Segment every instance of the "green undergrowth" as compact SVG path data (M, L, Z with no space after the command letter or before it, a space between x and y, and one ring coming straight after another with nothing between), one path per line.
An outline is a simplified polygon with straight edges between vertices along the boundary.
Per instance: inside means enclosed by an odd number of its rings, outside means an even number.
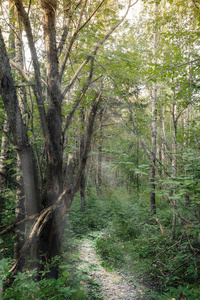
M121 269L122 272L134 274L136 281L143 282L147 288L141 296L141 299L168 299L184 297L192 300L200 299L199 278L200 261L198 235L199 237L199 228L192 228L188 225L182 228L177 220L174 236L172 236L172 228L173 210L169 204L158 199L157 204L157 213L155 218L150 214L148 190L141 193L139 197L133 192L129 195L124 188L111 191L105 190L103 195L99 198L91 194L88 198L88 206L84 216L78 222L83 225L79 233L85 234L90 230L102 230L103 234L96 238L96 249L104 261L107 267ZM73 225L74 220L72 216L72 227L78 232L77 224ZM187 218L185 211L181 212ZM74 216L78 216L74 209Z
M81 211L80 206L80 200L79 196L76 196L73 202L68 218L72 230L76 236L83 237L92 231L102 230L102 229L107 227L108 224L113 217L113 211L112 204L109 197L103 197L105 196L98 197L96 194L96 189L90 186L87 191L86 202L86 207L84 212Z
M64 244L62 256L58 258L60 263L59 266L59 279L43 279L40 281L36 281L36 269L29 271L17 273L14 282L11 287L7 288L2 295L0 293L0 299L19 300L29 299L40 300L62 300L66 299L73 300L102 300L101 291L101 286L98 282L93 280L89 274L90 270L78 268L80 262L78 254L78 245L80 241L76 240L75 237L65 238L65 243L71 242L66 249ZM12 265L10 260L6 259L2 259L0 265L0 273L1 279L8 275L8 271ZM0 282L0 287L2 290L2 279Z
M1 294L0 295L0 299L19 300L29 299L40 300L62 300L66 299L73 300L98 300L102 299L100 292L101 292L101 288L98 282L93 281L89 274L89 270L83 269L79 269L80 260L79 257L79 244L81 240L71 229L70 222L68 218L60 256L55 258L59 260L59 279L43 279L39 281L36 280L37 275L37 271L36 269L24 272L19 272L15 277L14 283ZM0 290L2 290L3 282L2 278L6 278L9 274L9 270L12 266L12 260L4 257L0 262ZM44 276L49 271L47 270L41 274ZM54 262L50 262L49 267ZM85 284L87 281L87 287Z
M146 188L138 195L133 190L128 193L125 188L112 189L108 188L103 188L101 196L97 196L96 189L88 186L86 198L86 207L84 212L81 211L80 198L76 197L67 218L65 235L64 236L60 260L60 271L58 280L42 280L38 282L34 280L35 271L18 274L12 287L6 290L2 299L69 299L74 300L101 299L101 286L89 276L89 269L81 270L77 267L79 262L78 253L78 246L82 239L88 237L94 241L97 252L101 255L103 268L110 270L116 269L133 277L135 282L143 284L146 288L140 288L140 299L152 300L179 299L196 300L200 299L200 254L199 227L197 223L187 223L181 226L177 217L175 231L172 235L173 210L167 201L157 198L157 213L155 217L150 214L149 199L149 192ZM6 258L1 260L1 278L5 276L12 263ZM185 219L189 218L184 207L178 211Z
M60 264L60 274L58 279L43 279L40 281L35 280L36 274L36 270L28 271L30 272L19 273L15 276L15 280L11 287L7 288L4 293L2 299L16 300L31 299L37 300L56 299L60 300L69 299L74 300L83 299L81 300L87 299L87 292L83 288L80 283L82 279L81 274L75 274L74 271L72 276L71 271L72 266L67 264Z

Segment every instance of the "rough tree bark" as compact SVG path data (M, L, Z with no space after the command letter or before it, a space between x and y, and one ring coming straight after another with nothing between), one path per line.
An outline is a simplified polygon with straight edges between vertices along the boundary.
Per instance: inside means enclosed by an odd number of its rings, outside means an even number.
M4 105L6 111L15 148L20 159L23 177L24 188L25 192L25 206L26 212L28 216L34 215L40 211L39 191L37 179L37 174L34 157L33 151L28 139L26 131L26 127L23 122L23 119L21 113L13 80L4 42L2 35L0 30L0 46L1 50L0 55L0 93L2 97ZM23 268L24 256L21 263L18 267L18 271Z
M31 247L31 245L36 243L37 240L43 238L44 232L46 232L49 220L51 220L53 215L59 216L59 223L55 224L54 221L53 225L58 227L53 228L56 229L60 239L62 238L66 215L70 208L75 195L79 188L81 175L85 168L88 156L90 149L91 139L93 131L94 123L99 103L101 99L101 94L97 94L89 116L85 139L83 152L77 173L73 183L70 188L65 189L54 203L48 207L39 214L36 219L29 235L25 242L20 254L20 256L11 269L9 270L10 274L6 283L5 287L9 286L13 282L14 278L18 271L19 267L23 260L24 256L26 256L28 251ZM50 276L54 275L55 277L57 270L57 262L51 270L50 268ZM55 241L51 240L51 244Z
M2 136L1 144L0 161L0 224L1 226L2 218L2 214L4 207L4 203L5 199L4 195L5 181L6 183L5 177L2 176L5 175L6 175L7 169L7 165L6 160L8 159L8 155L9 141L6 135L10 136L9 135L9 127L7 119L5 119L4 122L3 128L4 136Z
M8 136L9 138L10 134L9 126L7 118L5 118L2 130L4 135L3 136L1 142L0 162L0 171L2 175L0 175L0 189L1 187L0 194L0 223L1 225L2 218L2 214L4 206L4 193L3 189L5 188L5 181L6 183L5 177L2 176L6 174L7 170L7 166L6 161L8 159L9 141ZM14 51L15 47L14 38L14 33L12 29L12 27L10 27L9 36L9 48L12 49L10 56L12 59L14 56ZM14 15L14 7L9 7L9 23L11 26L11 21ZM10 2L9 0L9 4L10 6Z
M15 42L15 56L14 58L16 63L23 69L24 67L22 37L22 26L20 18L15 7L14 12L16 21L13 25L15 32L14 40ZM26 93L26 89L24 85L23 87L24 80L19 78L18 83L17 94L21 113L23 121L27 133L28 120L27 101ZM24 189L17 188L16 191L15 221L17 223L24 219L26 215L25 208ZM19 258L22 247L25 240L25 223L21 223L20 225L16 226L15 230L14 251L14 259L16 260ZM19 185L23 187L23 180L21 172L22 170L21 166L21 162L18 153L17 155L17 164L16 169L17 173L17 177L16 179Z
M21 113L13 80L4 42L2 35L0 30L0 46L1 50L0 55L0 91L3 101L5 109L7 114L10 127L13 137L13 141L16 149L21 161L24 181L24 186L26 186L26 207L28 215L32 215L39 212L40 208L39 195L37 180L36 171L33 152L26 133L26 129L23 121Z

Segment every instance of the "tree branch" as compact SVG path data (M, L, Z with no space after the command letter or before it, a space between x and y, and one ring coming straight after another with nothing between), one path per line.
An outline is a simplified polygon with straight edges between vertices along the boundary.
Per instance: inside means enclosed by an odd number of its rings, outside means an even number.
M79 31L83 29L83 26L84 28L87 24L92 18L95 14L105 1L106 0L102 0L97 7L85 22L79 29Z
M195 7L199 10L200 9L195 0L192 0L193 3Z
M79 186L81 175L85 168L89 152L90 152L91 139L93 131L94 122L96 115L99 103L101 100L101 91L96 97L96 99L92 107L88 120L88 126L86 132L86 136L85 138L83 151L81 157L79 166L74 183L72 189L72 193L74 196L79 187ZM70 209L71 204L71 202L69 207Z
M148 158L149 159L150 159L151 151L148 146L146 146L144 141L142 139L139 134L133 118L131 114L131 122L134 129L134 131L138 138L140 143ZM171 176L167 171L165 167L158 158L155 158L156 162L158 162L158 163L163 169L163 170L167 176L171 177ZM124 121L127 127L132 131L133 131L127 123L127 122Z
M83 4L83 6L81 10L77 26L76 27L75 31L71 39L69 46L67 50L61 66L61 69L59 77L61 82L61 80L63 76L66 64L70 54L71 49L73 45L77 35L87 24L92 18L101 6L105 1L106 0L102 0L100 3L91 15L81 27L80 25L82 18L83 14L87 1L88 0L85 0Z
M194 256L195 256L200 252L196 252L193 256L184 263L180 265L171 272L163 277L166 278L170 276L174 273L179 269L185 265L192 260Z
M21 190L24 188L18 183L18 182L13 179L8 175L5 174L0 171L0 176L2 176L3 177L11 183L15 185L15 186Z
M75 102L74 106L71 111L68 115L66 119L66 123L63 131L63 137L64 139L67 130L69 126L73 116L77 108L85 94L86 93L91 82L92 77L93 73L94 65L94 57L91 62L90 72L89 74L87 83L85 84L83 89L82 90L81 94L77 101Z
M117 27L121 25L122 21L123 22L127 15L131 6L131 1L129 0L129 3L126 11L124 15L118 23L110 29L110 31L106 34L104 38L99 41L96 46L91 53L91 55L90 53L79 67L78 69L71 80L69 84L65 89L62 95L63 99L64 98L66 94L70 89L74 83L79 74L83 68L92 58L93 57L95 57L99 49L112 34L116 29Z
M169 250L174 247L178 244L180 244L180 243L182 239L183 234L182 233L180 240L174 244L163 251L157 254L156 256L157 258L165 253ZM153 261L155 262L158 260Z
M64 27L61 39L57 49L58 57L61 55L64 45L65 42L67 38L69 31L70 21L71 23L71 17L69 17L68 20L68 24L64 26Z
M12 60L10 59L9 61L12 68L13 69L17 69L15 70L19 71L20 75L26 80L30 87L31 86L35 86L35 83L26 75L29 74L33 76L34 76L34 74L21 68L19 65ZM48 85L46 81L41 78L41 80L46 86L48 89Z
M146 224L152 221L153 220L155 220L158 224L162 235L166 234L165 233L165 232L160 222L157 217L154 217L150 219L139 225L134 226L138 228L139 227L141 227Z
M21 0L12 0L12 1L16 7L22 19L26 33L33 63L34 70L35 74L35 87L33 87L38 107L38 109L40 117L41 125L44 137L46 137L48 133L48 130L46 120L46 115L44 105L44 101L42 91L40 68L40 67L34 42L33 37L30 21L28 15L23 6L23 4Z
M167 72L181 67L195 62L200 61L200 58L194 60L181 64L171 67L166 70L155 75L149 78L145 81L145 84L149 82L151 80L163 74L167 73Z
M140 0L136 0L133 4L130 5L130 7L132 7Z

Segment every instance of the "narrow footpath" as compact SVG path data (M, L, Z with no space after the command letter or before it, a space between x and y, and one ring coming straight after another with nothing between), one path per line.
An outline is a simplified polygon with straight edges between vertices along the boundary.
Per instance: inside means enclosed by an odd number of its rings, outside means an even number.
M102 262L95 250L94 242L91 239L87 238L80 243L79 247L79 251L80 255L79 256L81 261L79 269L83 270L87 270L88 274L94 282L98 282L100 286L100 292L102 299L115 300L123 300L121 299L128 300L136 299L138 300L143 299L139 295L140 289L139 285L134 282L133 278L120 274L120 272L109 270L102 266Z

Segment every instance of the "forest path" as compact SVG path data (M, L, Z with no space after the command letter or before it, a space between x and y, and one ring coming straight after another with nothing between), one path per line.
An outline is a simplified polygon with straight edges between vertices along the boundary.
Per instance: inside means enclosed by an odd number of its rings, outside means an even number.
M89 281L93 283L93 295L101 297L97 299L120 300L125 300L138 299L136 300L142 299L139 295L139 291L137 288L138 284L134 282L133 278L123 274L123 276L120 272L111 270L103 267L102 261L98 255L95 250L94 240L87 238L82 241L79 245L79 257L81 261L78 268L86 272L89 276ZM94 288L95 284L100 287L95 294Z

